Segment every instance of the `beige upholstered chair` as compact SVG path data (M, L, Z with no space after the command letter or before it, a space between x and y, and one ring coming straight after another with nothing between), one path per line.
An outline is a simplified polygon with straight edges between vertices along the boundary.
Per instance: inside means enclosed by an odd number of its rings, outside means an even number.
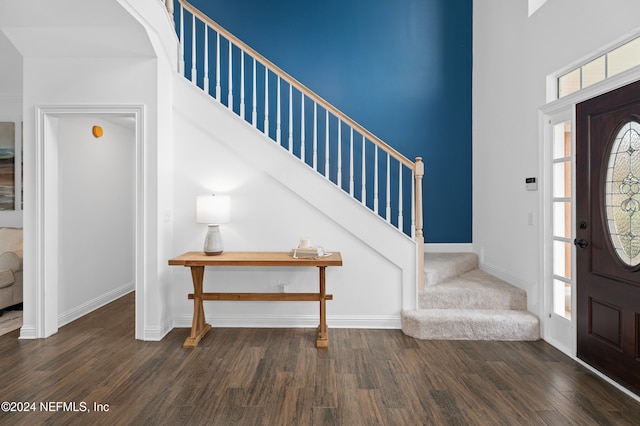
M0 228L0 310L4 309L11 306L22 303L23 299L23 272L22 268L23 260L23 234L22 229L14 228Z

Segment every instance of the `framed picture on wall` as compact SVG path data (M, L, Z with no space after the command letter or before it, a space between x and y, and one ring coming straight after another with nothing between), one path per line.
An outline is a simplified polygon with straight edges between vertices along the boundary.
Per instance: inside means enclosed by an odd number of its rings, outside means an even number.
M15 122L0 122L0 210L15 210L15 170L16 124Z
M24 124L25 123L21 122L21 128L20 151L21 155L20 156L21 161L20 166L20 173L21 179L20 177L21 187L21 195L20 202L21 210L24 210Z

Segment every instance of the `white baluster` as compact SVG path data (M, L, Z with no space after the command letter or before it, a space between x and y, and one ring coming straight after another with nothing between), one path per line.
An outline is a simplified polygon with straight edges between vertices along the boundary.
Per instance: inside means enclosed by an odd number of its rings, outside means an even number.
M216 31L216 99L221 103L221 85L220 76L221 72L220 53L220 33Z
M202 90L209 94L213 78L210 73L214 65L209 63L210 59L209 47L210 31L216 31L215 99L221 102L221 35L214 27L202 22L196 15L192 14L191 47L191 83L198 85L200 77L203 82ZM343 185L343 151L342 140L343 124L348 124L341 119L342 115L335 115L337 122L337 167L336 178L332 179L330 154L331 150L330 122L332 114L324 103L313 101L312 160L309 164L319 173L318 147L319 137L318 108L325 108L325 120L324 177L346 191ZM373 211L392 224L391 152L379 144L377 138L373 137L369 141L374 144L373 187ZM406 166L411 172L410 216L411 224L411 236L417 239L422 238L421 194L418 193L422 184L423 166L420 159L416 159L416 166ZM367 192L372 192L368 181L367 137L362 133L360 202L368 208ZM242 119L246 119L246 67L244 44L237 45L240 52L239 71L240 86L239 115ZM307 114L305 89L296 86L295 90L300 91L300 153L298 157L306 164L306 114ZM404 232L404 166L402 161L398 161L397 229ZM349 126L349 194L357 199L355 187L355 176L354 133L360 133L360 126L353 127ZM277 86L277 108L276 129L274 138L278 144L282 145L282 78L287 79L286 73L281 76L276 74ZM179 3L180 10L179 23L179 71L185 76L185 8ZM234 47L232 40L228 40L228 109L234 111L233 87L234 71L233 57ZM293 96L294 86L288 82L289 86L289 106L288 151L295 154ZM265 65L264 86L264 125L263 132L270 137L269 96L269 69ZM379 170L381 166L380 149L386 154L386 201L384 216L381 210L379 189L381 177ZM253 72L252 77L253 88L251 122L257 128L257 71L258 57L251 56ZM197 39L197 29L198 25L204 25L203 48L203 67L202 77L198 76Z
M277 101L276 134L276 142L281 146L281 131L282 133L281 126L281 79L278 75L277 82Z
M230 39L229 41L228 58L228 108L233 111L233 70L232 51L233 45Z
M377 214L379 210L379 191L378 175L379 175L378 171L379 167L378 162L378 155L379 148L376 143L374 153L374 212Z
M191 81L195 84L197 81L196 54L196 20L195 15L192 15L192 58Z
M204 66L203 83L203 89L207 95L209 93L209 70L208 49L209 51L208 44L208 37L209 27L205 23L204 32L204 58L203 62Z
M329 145L330 140L329 133L329 112L330 111L326 110L325 127L325 170L324 175L325 173L325 178L330 179L330 165L329 152L330 154Z
M412 168L411 173L411 209L411 238L415 238L416 229L415 222L415 172Z
M349 144L350 148L349 169L349 192L352 197L353 197L354 193L354 172L353 151L354 153L353 146L353 129L354 128L350 127L350 140Z
M240 82L241 86L240 103L240 116L244 121L245 115L245 55L244 51L240 48L241 62L241 73Z
M257 59L253 58L252 91L252 122L253 127L257 127L257 87L256 78L257 73L256 68L256 60Z
M398 186L399 190L398 197L398 223L397 227L401 232L403 229L403 190L402 186L403 174L403 165L399 161L399 182Z
M292 94L293 88L291 84L289 84L289 127L288 144L288 148L289 152L293 152L293 115Z
M387 154L386 175L386 219L389 224L391 220L391 215L390 182L390 156L388 152Z
M179 39L180 44L179 48L180 62L180 71L182 75L186 77L185 71L184 48L184 8L180 3L180 41Z
M265 65L265 104L264 109L265 107L264 118L264 134L268 136L269 134L269 87L268 80L269 70Z
M363 205L366 205L366 149L366 139L364 135L362 135L362 166L361 177L362 181L361 188L361 201Z
M305 116L304 93L301 93L301 130L300 153L300 158L303 162L307 161L305 159Z
M336 184L342 189L342 142L341 131L342 125L341 120L342 119L338 118L338 136L337 140L338 152L337 178Z
M317 171L317 104L314 100L314 108L313 129L313 169Z

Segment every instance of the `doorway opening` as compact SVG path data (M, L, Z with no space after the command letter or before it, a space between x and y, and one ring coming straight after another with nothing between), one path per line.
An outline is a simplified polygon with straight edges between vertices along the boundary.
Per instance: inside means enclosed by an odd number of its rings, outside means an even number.
M35 318L34 335L25 337L47 337L57 332L59 326L71 321L131 291L136 290L135 338L142 338L144 328L143 211L143 106L72 107L37 107L36 137L35 222Z

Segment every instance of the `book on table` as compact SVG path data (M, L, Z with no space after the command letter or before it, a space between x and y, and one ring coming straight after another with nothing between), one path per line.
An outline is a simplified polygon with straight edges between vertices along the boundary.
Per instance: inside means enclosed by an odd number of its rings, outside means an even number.
M291 255L295 258L314 258L321 257L325 255L324 249L318 245L314 247L309 247L303 248L297 247L292 250Z

